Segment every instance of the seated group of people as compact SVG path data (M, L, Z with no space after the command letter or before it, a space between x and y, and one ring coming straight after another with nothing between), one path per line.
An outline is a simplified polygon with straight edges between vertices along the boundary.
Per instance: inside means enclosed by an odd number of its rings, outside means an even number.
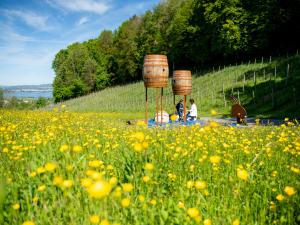
M194 101L195 100L191 98L190 101L190 110L187 110L187 120L190 121L195 121L197 118L197 107ZM184 119L184 106L182 98L177 104L176 106L177 114L179 117L179 121L183 121Z
M176 107L176 111L178 111L174 114L169 115L166 111L159 111L155 116L154 121L157 122L168 123L171 118L175 115L176 116L177 114L177 118L176 120L180 121L184 121L184 106L182 98L177 104ZM195 121L197 118L197 107L194 101L195 100L191 98L189 102L190 102L190 109L185 111L187 112L187 113L186 117L187 121Z

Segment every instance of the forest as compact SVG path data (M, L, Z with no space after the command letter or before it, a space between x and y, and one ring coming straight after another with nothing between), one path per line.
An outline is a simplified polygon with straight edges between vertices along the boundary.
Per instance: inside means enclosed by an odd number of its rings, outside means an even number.
M80 96L106 88L106 87L138 81L142 79L143 57L147 54L164 54L168 56L170 71L177 69L189 69L194 71L198 68L206 68L213 65L238 62L250 57L284 53L299 48L300 31L300 0L294 0L168 0L160 2L157 6L141 15L135 15L121 24L119 28L113 31L104 29L97 38L80 43L74 43L59 51L53 60L52 67L55 73L55 78L53 84L53 95L56 102L62 101Z

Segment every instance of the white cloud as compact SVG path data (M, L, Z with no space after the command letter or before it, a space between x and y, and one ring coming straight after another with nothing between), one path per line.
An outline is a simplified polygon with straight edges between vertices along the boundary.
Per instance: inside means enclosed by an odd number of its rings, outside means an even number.
M48 4L49 4L53 7L59 7L66 10L71 11L78 12L82 12L82 11L94 13L98 14L102 14L106 12L110 7L108 1L104 0L47 0Z
M89 22L89 18L87 17L81 17L79 21L78 20L77 25L80 25L78 26L85 24Z
M46 31L52 29L47 23L48 17L36 14L36 13L30 11L12 10L2 10L3 13L11 19L15 20L17 18L21 19L24 22L29 26L30 26L36 29Z

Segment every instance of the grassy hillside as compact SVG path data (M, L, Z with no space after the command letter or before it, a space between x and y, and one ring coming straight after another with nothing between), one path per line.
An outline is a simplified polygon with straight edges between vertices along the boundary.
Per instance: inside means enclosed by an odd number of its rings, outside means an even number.
M256 117L262 117L281 118L288 117L292 118L299 117L300 113L300 56L296 55L288 58L267 59L261 59L239 65L215 68L211 71L204 74L194 73L192 97L195 99L200 116L210 114L210 109L216 109L220 115L225 116L229 114L231 105L230 96L233 95L240 99L241 103L247 109L249 116ZM109 88L102 91L82 97L64 102L69 111L84 112L127 112L137 118L143 118L145 107L145 90L142 82ZM170 113L174 111L171 83L171 78L168 87L164 89L164 108ZM158 90L154 89L149 89L149 110L151 116L155 111L155 96ZM180 97L176 95L176 102Z

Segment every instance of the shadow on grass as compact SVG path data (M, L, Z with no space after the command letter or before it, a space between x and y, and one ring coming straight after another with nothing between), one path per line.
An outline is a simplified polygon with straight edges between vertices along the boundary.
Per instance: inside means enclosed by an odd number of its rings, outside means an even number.
M240 84L243 84L244 76L246 81L245 85L225 90L226 97L234 95L235 97L239 96L241 104L245 107L248 113L248 116L266 118L283 118L287 117L292 118L300 118L300 56L294 56L284 60L276 61L261 68L256 70L251 70L239 76L238 80Z

